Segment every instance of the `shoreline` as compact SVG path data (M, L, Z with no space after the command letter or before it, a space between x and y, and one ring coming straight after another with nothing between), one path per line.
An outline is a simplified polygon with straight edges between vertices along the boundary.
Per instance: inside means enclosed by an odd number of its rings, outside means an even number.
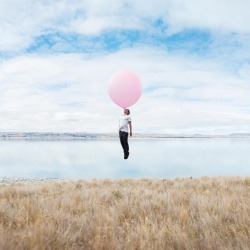
M58 182L67 182L76 183L80 181L89 182L97 182L108 181L119 182L128 181L139 182L143 180L147 180L154 181L152 180L165 182L166 181L171 181L171 182L183 180L183 181L188 180L207 180L209 179L214 180L220 178L228 179L235 178L246 179L250 178L248 175L244 176L239 175L227 176L219 175L221 176L207 176L191 177L193 176L188 177L184 177L162 178L148 178L150 177L144 178L146 177L138 178L106 178L98 178L86 179L82 178L76 179L67 179L61 178L45 177L41 178L37 177L9 177L3 176L5 177L0 177L0 186L2 185L35 184L53 183Z
M50 177L40 178L36 177L38 178L27 177L29 178L23 177L0 177L0 185L11 184L11 185L20 184L31 184L44 183L48 183L60 181L66 181L66 179L54 178Z

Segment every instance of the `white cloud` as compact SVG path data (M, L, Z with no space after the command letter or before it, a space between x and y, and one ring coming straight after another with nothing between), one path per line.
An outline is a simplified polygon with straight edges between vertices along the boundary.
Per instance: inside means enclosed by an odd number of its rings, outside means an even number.
M107 83L111 75L118 70L127 69L134 71L142 78L144 92L139 102L131 108L135 132L226 133L238 131L250 131L250 93L249 82L250 78L249 57L250 27L249 0L196 1L166 0L143 1L121 0L82 0L40 1L24 0L0 0L0 52L12 55L11 59L0 59L0 131L65 131L112 132L117 131L117 116L123 111L112 103L107 94ZM105 51L88 54L25 54L25 49L36 43L35 38L54 33L93 35L100 35L107 30L131 29L152 32L166 32L167 35L187 29L198 29L209 31L212 35L208 50L204 57L181 51L167 52L161 47L151 48L141 43L130 49L123 48L119 51L109 54ZM168 31L160 31L152 24L159 19L165 20ZM69 49L70 44L58 40L54 46L60 51ZM41 47L40 53L47 49Z
M166 18L166 20L170 25L173 30L179 29L190 28L197 28L220 31L230 32L249 33L250 29L248 24L250 20L249 12L250 6L250 2L247 0L241 0L237 1L233 0L219 0L221 1L213 0L208 1L206 0L193 1L185 0L173 0L171 5L169 14Z
M0 50L10 52L18 52L23 50L33 44L35 37L53 32L78 33L87 35L98 34L106 30L115 29L138 29L146 31L151 30L153 31L152 22L160 18L165 20L170 32L174 32L195 28L206 29L211 31L245 33L249 34L250 30L250 14L249 16L250 2L247 0L222 0L218 1L214 0L189 1L171 0L150 0L146 2L141 0L135 1L115 0L106 0L108 1L97 0L93 1L83 0L38 1L26 0L0 0Z
M250 102L249 74L246 74L246 66L243 67L239 74L233 74L222 69L220 65L211 60L198 58L190 58L162 53L162 51L148 48L123 49L113 54L96 56L92 58L74 54L42 56L37 55L23 56L0 63L0 95L1 109L0 114L1 120L0 131L64 131L117 132L117 117L123 111L109 100L107 92L108 81L112 74L121 69L129 69L137 73L142 80L144 92L140 100L131 108L134 124L134 132L190 132L225 133L245 130L249 130L250 114L249 110Z

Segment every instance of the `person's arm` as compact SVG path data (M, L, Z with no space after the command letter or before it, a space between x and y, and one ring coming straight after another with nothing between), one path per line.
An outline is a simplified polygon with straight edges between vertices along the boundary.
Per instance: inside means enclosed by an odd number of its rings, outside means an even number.
M131 137L132 135L132 123L133 122L129 121L130 135Z

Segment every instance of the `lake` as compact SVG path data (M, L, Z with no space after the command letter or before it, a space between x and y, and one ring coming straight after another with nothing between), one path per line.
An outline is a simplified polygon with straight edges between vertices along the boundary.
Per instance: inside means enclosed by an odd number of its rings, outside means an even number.
M124 160L122 149L118 140L93 140L71 141L0 141L0 177L34 177L43 178L47 177L56 178L84 179L101 178L163 178L213 176L250 176L250 139L210 139L191 138L163 139L137 139L129 138L130 152L129 160Z

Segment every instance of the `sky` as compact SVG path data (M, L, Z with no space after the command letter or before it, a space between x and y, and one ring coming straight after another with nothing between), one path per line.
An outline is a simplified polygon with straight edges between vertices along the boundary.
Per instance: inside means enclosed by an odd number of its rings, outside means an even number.
M0 132L67 132L112 133L118 132L118 117L123 114L123 110L111 101L107 91L108 82L113 74L121 70L129 70L137 74L141 80L143 89L141 98L130 108L134 133L203 134L250 133L250 0L244 0L57 0L0 0Z

